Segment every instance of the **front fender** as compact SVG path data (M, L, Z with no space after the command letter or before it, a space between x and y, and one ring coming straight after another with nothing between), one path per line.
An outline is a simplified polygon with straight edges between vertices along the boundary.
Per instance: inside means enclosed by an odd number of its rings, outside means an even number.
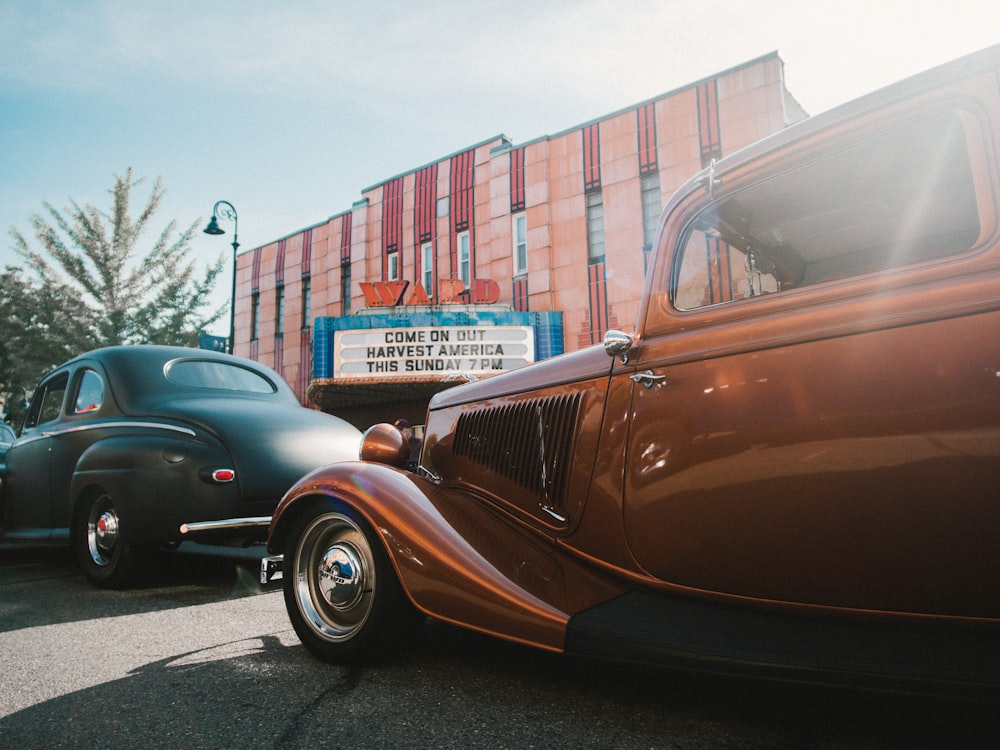
M286 494L273 515L268 544L271 553L286 553L288 531L307 504L319 497L332 504L345 504L362 515L381 538L405 590L415 606L432 617L510 640L561 652L564 646L566 625L572 613L605 600L621 590L582 564L559 553L551 540L516 525L459 490L440 486L418 476L383 465L349 461L325 467L307 475Z

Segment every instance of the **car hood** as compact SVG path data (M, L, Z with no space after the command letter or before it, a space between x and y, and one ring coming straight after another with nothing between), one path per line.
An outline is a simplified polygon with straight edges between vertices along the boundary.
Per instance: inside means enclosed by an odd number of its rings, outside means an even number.
M292 484L309 471L330 463L358 458L362 435L358 429L333 415L300 407L250 400L199 399L172 402L167 411L171 416L196 426L214 435L227 447L233 460L243 499L249 501L272 500L276 502Z

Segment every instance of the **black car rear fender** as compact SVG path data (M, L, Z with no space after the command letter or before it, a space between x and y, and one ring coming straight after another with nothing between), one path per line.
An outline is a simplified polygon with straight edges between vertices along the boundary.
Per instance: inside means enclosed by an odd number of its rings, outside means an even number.
M241 515L239 482L219 483L211 481L211 470L232 468L231 458L221 448L198 441L146 435L114 437L94 443L80 458L73 476L67 504L63 510L63 521L67 523L80 500L96 491L111 495L122 522L122 533L127 542L139 544L160 543L177 539L179 526L185 522Z

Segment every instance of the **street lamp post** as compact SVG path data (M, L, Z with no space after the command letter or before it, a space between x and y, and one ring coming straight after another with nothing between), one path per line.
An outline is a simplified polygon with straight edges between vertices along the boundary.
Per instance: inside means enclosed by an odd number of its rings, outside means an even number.
M234 347L236 287L237 251L239 246L238 239L238 218L236 208L226 200L220 200L215 203L212 216L209 223L203 231L210 235L221 235L226 232L218 224L218 217L234 221L234 231L232 244L233 252L232 275L232 288L230 304L230 326L228 342L228 353L233 354Z

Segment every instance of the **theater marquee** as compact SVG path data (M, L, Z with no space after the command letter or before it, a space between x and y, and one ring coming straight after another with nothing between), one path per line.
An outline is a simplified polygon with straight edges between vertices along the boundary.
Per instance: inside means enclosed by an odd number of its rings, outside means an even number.
M448 326L359 329L335 331L333 335L334 377L353 378L389 379L393 376L444 376L455 374L482 376L516 368L535 360L534 328L527 326Z

